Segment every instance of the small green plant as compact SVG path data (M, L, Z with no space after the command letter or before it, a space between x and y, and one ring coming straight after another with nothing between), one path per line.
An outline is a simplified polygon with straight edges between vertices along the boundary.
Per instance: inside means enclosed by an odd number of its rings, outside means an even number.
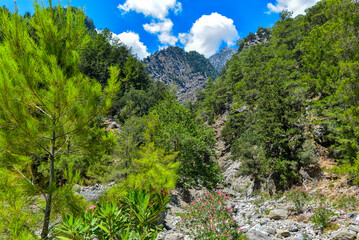
M323 232L326 233L334 231L336 231L341 228L338 224L331 223L330 225L329 223L329 226L323 229Z
M305 240L311 240L311 239L308 234L306 230L302 235L302 239Z
M304 206L308 201L309 199L309 194L307 190L303 187L294 185L285 195L288 200L294 203L295 208L295 212L298 214L301 213Z
M252 216L248 216L247 219L247 224L251 225L249 224L251 224L251 220Z
M343 195L337 198L336 201L336 208L341 209L348 209L354 211L357 209L357 205L358 201L355 196L348 196L345 194L343 194Z
M247 238L234 218L236 208L226 207L226 200L230 198L227 194L217 191L214 193L208 193L198 198L185 207L186 212L183 214L180 213L176 215L183 217L179 225L180 229L188 234L195 239L219 239L223 240L227 239L246 240Z
M331 216L335 215L333 211L332 211L326 206L325 206L323 202L318 208L314 209L314 214L311 216L309 220L313 222L315 224L315 228L318 228L322 230L325 228L329 227L331 225L330 218Z
M256 197L256 199L252 202L255 204L256 208L259 208L262 204L263 203L268 199L270 198L269 193L266 192L256 191L255 190L254 194Z

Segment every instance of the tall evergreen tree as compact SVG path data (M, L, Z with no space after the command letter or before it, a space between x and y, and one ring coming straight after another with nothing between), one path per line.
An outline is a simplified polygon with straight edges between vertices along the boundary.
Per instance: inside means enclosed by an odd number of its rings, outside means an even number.
M0 131L2 148L10 155L14 156L46 154L48 158L48 188L46 192L46 207L44 211L44 220L41 236L44 240L48 236L53 193L57 184L54 169L55 162L60 155L73 153L76 149L72 149L70 143L72 138L79 135L86 134L85 127L96 117L111 106L111 100L118 92L120 83L118 79L119 72L118 68L110 68L111 76L103 92L100 83L84 76L78 69L79 61L79 54L89 39L84 22L85 14L70 10L65 13L61 5L53 9L51 0L49 0L50 7L45 9L35 2L35 13L29 22L21 17L16 10L14 14L1 13L0 26L4 40L0 47ZM35 34L30 36L30 30Z

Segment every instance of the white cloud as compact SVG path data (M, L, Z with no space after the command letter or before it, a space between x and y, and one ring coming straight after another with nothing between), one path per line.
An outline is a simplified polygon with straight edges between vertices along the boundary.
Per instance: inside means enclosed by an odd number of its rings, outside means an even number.
M188 42L189 34L185 33L181 33L178 35L179 41L182 42L180 43L184 45Z
M274 12L278 13L286 9L293 12L293 17L294 17L300 14L304 14L306 9L314 5L321 0L276 0L276 5L271 4L273 3L268 3L267 6L269 10L268 14L269 13Z
M182 12L182 3L181 2L177 2L175 8L174 9L174 13L176 14L180 14L178 13Z
M159 35L158 36L159 40L161 43L166 45L167 44L171 46L175 46L178 40L178 38L174 37L174 36L167 32L164 32Z
M192 27L189 34L183 33L179 34L179 38L181 43L185 45L185 50L190 51L194 50L209 57L216 53L223 41L230 46L234 45L236 40L238 39L238 33L232 19L230 19L217 13L213 13L210 15L204 15L195 22Z
M143 26L146 31L154 34L160 32L167 32L171 31L173 26L173 22L169 19L165 19L164 21L157 23L153 22L150 24L144 24Z
M157 22L153 22L150 24L144 24L143 26L146 31L151 33L153 34L157 34L160 42L163 44L173 46L177 43L178 39L171 34L171 33L173 26L173 22L169 19L164 19L163 21L156 23Z
M154 18L163 20L168 15L169 11L169 10L173 10L176 14L182 11L182 4L176 0L126 0L125 4L121 4L117 7L124 12L135 11L138 13L142 13L146 16L151 16Z
M140 38L138 34L133 32L123 32L123 33L116 35L118 34L113 34L113 37L117 38L123 43L129 47L131 48L133 53L136 54L139 59L142 59L148 56L149 54L147 51L147 47L142 43L144 42L140 42Z

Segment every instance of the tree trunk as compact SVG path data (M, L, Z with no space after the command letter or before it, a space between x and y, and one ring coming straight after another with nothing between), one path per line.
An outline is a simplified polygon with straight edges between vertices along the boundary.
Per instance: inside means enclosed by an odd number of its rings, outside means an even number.
M45 214L44 219L43 228L41 234L41 239L47 239L49 231L50 219L52 204L53 187L54 179L54 170L55 148L55 144L56 138L54 130L53 132L51 142L51 153L49 159L50 157L50 173L49 186L48 193L46 197L46 207L44 213Z

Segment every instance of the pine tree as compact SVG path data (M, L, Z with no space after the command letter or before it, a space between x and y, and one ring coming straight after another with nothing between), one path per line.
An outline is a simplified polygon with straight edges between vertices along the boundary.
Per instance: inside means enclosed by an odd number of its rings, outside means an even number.
M48 160L48 188L45 195L46 205L41 236L43 240L48 237L53 192L57 184L55 176L55 162L60 155L73 153L76 149L72 149L70 143L72 138L86 133L85 128L91 121L105 110L111 106L111 100L116 94L120 86L118 80L119 69L110 67L111 76L106 87L102 90L101 86L96 80L91 80L80 73L78 68L79 62L79 53L89 39L84 22L86 16L78 11L73 11L70 6L65 13L61 6L53 8L51 0L49 0L50 8L42 8L39 3L35 2L35 15L29 20L23 19L16 10L14 14L0 14L0 28L4 39L0 47L0 138L3 149L10 155L14 156L47 154Z

